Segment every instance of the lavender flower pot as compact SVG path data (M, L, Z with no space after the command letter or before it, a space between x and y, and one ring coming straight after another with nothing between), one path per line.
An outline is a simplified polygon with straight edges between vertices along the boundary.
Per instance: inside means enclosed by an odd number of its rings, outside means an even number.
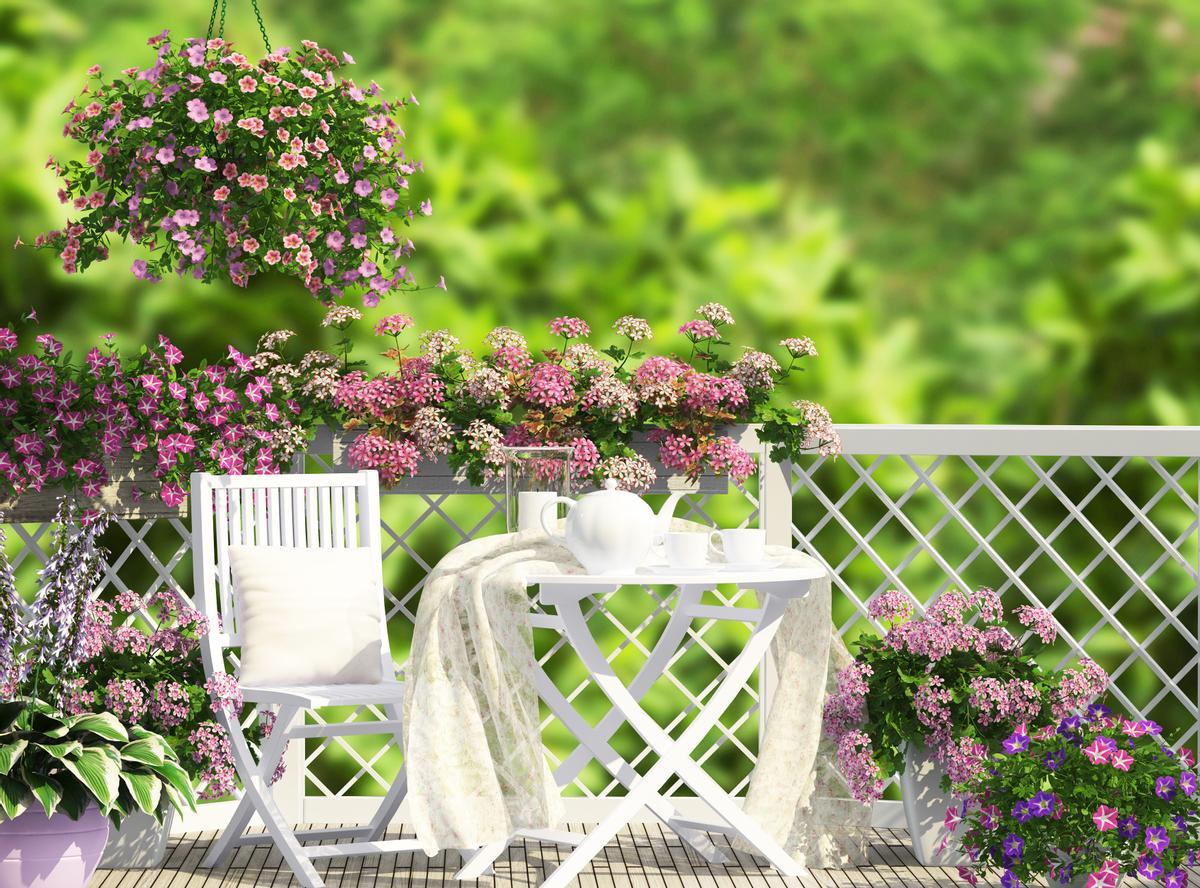
M969 862L967 856L961 851L957 840L944 824L947 810L955 800L940 787L944 771L930 750L925 747L910 745L906 749L904 770L900 778L903 805L914 855L920 864L926 866L955 866Z
M108 838L109 820L94 806L88 808L77 822L60 812L48 819L40 808L28 810L13 820L0 821L0 888L85 888L97 866Z

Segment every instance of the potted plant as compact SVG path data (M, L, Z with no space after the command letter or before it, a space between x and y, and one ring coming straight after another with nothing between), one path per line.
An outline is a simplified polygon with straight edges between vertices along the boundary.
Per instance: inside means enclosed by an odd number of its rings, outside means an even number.
M85 513L78 524L72 504L63 501L54 552L41 573L40 590L24 618L7 558L0 558L0 685L5 700L0 706L0 888L71 888L86 885L98 862L112 824L137 811L159 818L167 808L195 807L191 783L165 739L137 725L127 729L112 712L66 712L70 705L63 677L75 674L83 660L90 640L86 629L89 598L105 562L98 540L107 522L104 516Z
M47 162L64 180L58 198L76 214L60 229L38 237L35 245L56 251L67 274L108 258L108 243L115 237L141 245L148 251L131 266L135 276L151 282L169 274L189 275L206 282L224 278L244 287L255 274L271 271L298 278L313 295L329 302L357 289L369 306L390 292L417 288L407 264L415 246L403 231L416 217L433 213L430 201L412 197L410 185L422 172L422 162L406 153L399 117L416 99L383 100L378 85L359 86L347 73L354 60L304 40L298 49L280 48L253 62L220 36L173 43L167 30L149 39L153 64L108 78L94 65L80 98L67 104L65 134L83 147L82 159Z
M886 777L900 772L902 796L914 853L922 864L945 864L962 857L960 850L948 848L943 822L951 797L950 788L971 778L1016 725L1062 717L1091 701L1103 690L1107 677L1096 663L1083 659L1076 667L1057 674L1043 669L1034 656L1057 637L1052 615L1044 609L1022 606L1015 611L1018 621L1032 631L1022 642L1006 629L1003 605L993 590L982 588L970 594L950 589L927 606L924 616L914 619L913 600L895 589L878 596L868 606L869 616L889 627L883 636L860 639L855 661L838 674L836 690L825 703L825 728L838 744L838 764L855 798L868 803L880 798Z
M1001 751L989 755L987 765L956 788L968 798L961 830L963 845L971 850L972 863L959 869L961 876L973 886L983 873L1000 873L1003 888L1018 888L1043 875L1050 884L1113 888L1126 875L1158 882L1167 888L1186 888L1188 867L1200 861L1200 817L1194 754L1189 749L1171 750L1154 722L1113 717L1108 708L1094 704L1085 715L1072 715L1035 732L1014 731L1004 740Z
M201 800L218 799L229 795L236 786L235 770L227 737L215 718L214 707L225 707L240 717L243 704L233 679L221 673L206 681L199 651L200 640L210 629L205 617L170 590L160 590L145 599L129 590L108 599L94 599L89 603L86 649L77 675L64 681L67 713L103 708L117 716L124 723L157 733L177 754ZM131 815L111 837L100 868L146 868L160 865L165 855L172 813L169 809L163 818ZM247 727L247 739L256 744L267 731L257 720Z
M838 453L841 443L825 409L810 401L797 401L789 407L771 406L775 389L804 359L817 356L811 340L791 337L779 343L788 357L783 364L767 353L749 349L730 362L721 350L729 344L721 331L735 322L726 306L709 302L679 328L687 352L648 356L641 350L654 333L646 320L628 315L612 323L617 341L600 350L588 343L592 328L580 317L556 317L546 326L562 344L535 354L523 333L503 326L485 336L486 352L477 357L446 330L425 331L415 344L402 344L401 337L414 321L407 315L391 315L377 323L376 333L392 341L385 355L396 363L393 370L372 376L352 368L339 383L336 401L348 428L363 430L346 452L351 467L377 469L385 486L418 473L422 462L442 458L476 484L485 483L504 469L504 447L555 446L572 448L571 473L574 483L593 484L612 476L627 490L644 491L653 486L657 472L647 453L669 470L694 479L703 474L726 476L741 484L756 470L753 457L729 433L729 426L761 422L760 439L772 444L775 458L793 458L804 451ZM355 309L339 306L331 310L324 323L343 329L362 315Z

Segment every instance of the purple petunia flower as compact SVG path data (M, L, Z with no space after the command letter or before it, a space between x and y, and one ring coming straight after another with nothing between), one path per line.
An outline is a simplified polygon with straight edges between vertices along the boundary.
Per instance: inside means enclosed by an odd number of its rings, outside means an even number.
M1002 745L1004 750L1007 754L1012 755L1028 750L1030 743L1030 739L1028 735L1019 731L1014 731L1009 737L1004 740Z
M1027 801L1021 801L1016 804L1012 810L1012 816L1021 824L1025 824L1034 816Z
M1049 816L1054 810L1056 798L1054 794L1050 792L1042 791L1037 793L1032 797L1028 801L1030 813L1035 817L1039 818Z
M1007 863L1017 862L1021 860L1025 843L1022 837L1015 833L1009 833L1003 841L1002 845L1004 857Z
M1176 782L1174 777L1168 776L1163 776L1156 779L1155 784L1155 795L1166 801L1170 801L1176 796Z
M1160 859L1154 855L1146 853L1138 857L1137 870L1138 874L1148 879L1156 881L1162 877L1164 869Z
M1049 770L1056 771L1064 764L1066 756L1065 750L1060 749L1047 752L1043 759L1043 766Z
M1185 771L1180 774L1179 781L1179 787L1186 796L1191 796L1197 791L1197 775L1193 772L1189 771Z
M1131 815L1120 819L1118 822L1118 834L1123 838L1129 840L1135 839L1139 835L1141 828L1136 816Z
M1163 888L1186 888L1187 884L1187 872L1181 868L1177 868L1166 873L1163 879Z
M1146 827L1144 835L1144 843L1146 848L1150 851L1156 854L1160 854L1166 850L1170 845L1170 841L1165 827Z

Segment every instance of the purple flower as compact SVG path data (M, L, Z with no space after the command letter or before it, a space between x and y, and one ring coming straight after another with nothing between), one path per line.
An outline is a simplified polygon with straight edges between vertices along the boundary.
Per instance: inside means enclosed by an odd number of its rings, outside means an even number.
M1135 815L1122 818L1118 822L1118 834L1125 839L1132 840L1136 838L1140 832L1140 825Z
M1181 868L1177 868L1166 873L1163 879L1163 888L1186 888L1188 879L1186 871Z
M1065 762L1066 754L1065 750L1060 749L1047 752L1043 759L1043 766L1049 770L1056 771Z
M1191 796L1197 791L1197 775L1193 772L1189 771L1185 771L1180 774L1179 781L1179 787L1186 796Z
M1003 841L1002 845L1005 861L1009 863L1017 862L1021 860L1025 843L1022 837L1015 833L1009 833Z
M1032 816L1039 818L1049 816L1053 811L1055 806L1056 796L1050 792L1042 791L1037 793L1028 800L1029 808Z
M1014 731L1009 737L1004 740L1002 745L1005 752L1010 755L1017 754L1028 750L1030 743L1030 739L1028 735L1019 731Z
M1021 801L1016 804L1012 810L1012 816L1021 824L1025 824L1034 816L1027 801Z
M1170 845L1170 841L1165 827L1146 827L1144 834L1144 843L1146 848L1150 851L1156 854L1160 854L1166 850Z
M1005 868L1000 880L1002 888L1021 888L1021 883L1011 868Z
M373 187L372 183L366 179L360 179L355 182L354 189L355 194L361 197L365 197L371 194Z
M1164 800L1169 801L1173 800L1176 794L1176 782L1174 777L1168 776L1163 776L1156 779L1155 784L1155 795Z
M1161 878L1164 873L1164 869L1160 859L1152 854L1143 854L1138 857L1137 870L1138 874L1150 880L1155 881Z

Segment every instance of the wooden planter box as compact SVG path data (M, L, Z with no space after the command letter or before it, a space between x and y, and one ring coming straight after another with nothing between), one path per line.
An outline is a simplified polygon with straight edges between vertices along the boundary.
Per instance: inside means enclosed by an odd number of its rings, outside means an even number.
M422 464L418 476L401 479L397 485L382 491L386 494L503 493L504 483L502 477L483 485L472 485L462 473L452 469L443 458L436 462ZM715 494L728 493L730 480L725 476L703 475L694 482L680 475L668 475L663 473L657 459L658 445L648 441L643 433L634 436L633 448L659 468L658 481L650 493L663 493L679 490L698 493ZM361 430L340 430L321 426L307 453L316 457L335 471L352 471L346 460L346 450L350 444L365 432ZM741 439L744 446L757 446L750 427L736 427L729 432L733 437Z
M153 475L153 461L147 458L135 463L130 451L109 464L110 483L103 488L99 497L86 501L76 495L81 506L101 508L123 518L138 519L171 517L187 518L187 501L175 508L164 505L156 496L159 484ZM385 490L385 494L503 493L504 484L502 478L481 486L471 485L461 473L457 473L443 460L422 464L419 474ZM323 426L317 429L315 438L306 454L316 460L306 460L310 471L354 471L346 462L346 447L362 434L361 430L349 431ZM58 499L65 494L61 487L56 486L9 501L0 501L0 520L4 523L42 523L52 521L57 511ZM660 468L658 482L650 492L661 493L677 490L708 494L722 494L729 492L729 480L726 476L704 475L693 482L682 476L664 474ZM634 449L658 466L657 446L638 434L634 440ZM757 446L752 427L739 427L729 429L729 434L741 440L742 444L753 451ZM134 488L141 490L140 502L134 502Z
M103 488L99 497L86 501L77 493L73 494L82 508L101 508L123 518L136 519L167 517L185 517L187 513L187 502L178 507L166 507L157 496L159 482L153 475L153 458L144 458L135 464L133 452L126 452L107 465L111 481ZM0 501L0 519L5 523L42 523L52 521L56 515L59 499L65 492L61 486L56 485L37 492L30 492L13 501ZM140 502L134 502L134 489L141 489Z

